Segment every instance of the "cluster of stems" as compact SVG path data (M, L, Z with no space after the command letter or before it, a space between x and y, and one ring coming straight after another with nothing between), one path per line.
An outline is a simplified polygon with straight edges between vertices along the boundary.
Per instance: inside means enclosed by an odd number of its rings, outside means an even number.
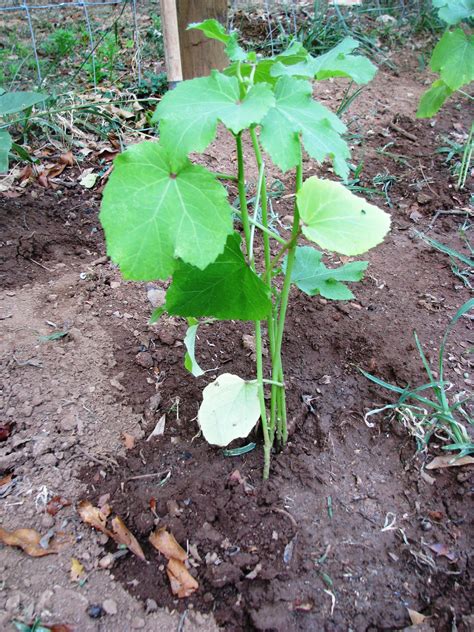
M280 447L284 446L288 436L285 385L282 358L282 344L291 283L291 278L300 226L299 214L295 197L293 221L290 238L286 240L269 228L268 221L267 192L265 166L259 141L255 127L249 130L259 175L253 215L250 214L247 202L245 183L245 167L241 132L235 135L238 164L238 187L240 206L240 213L245 239L248 262L252 269L256 271L254 252L255 229L259 229L262 235L264 256L264 268L262 276L272 298L272 311L266 320L269 352L271 361L271 378L264 378L263 358L262 321L255 321L256 360L257 380L261 417L261 423L264 442L264 463L263 478L268 479L270 470L271 451L275 443ZM284 256L286 256L286 264L283 284L280 290L273 282ZM302 185L302 158L300 145L300 159L296 169L296 178L295 193L299 191ZM252 83L252 78L245 80L238 76L243 95ZM270 239L277 241L281 247L278 253L272 258ZM271 390L269 411L266 404L265 389L267 385ZM258 212L260 208L262 221L258 221Z

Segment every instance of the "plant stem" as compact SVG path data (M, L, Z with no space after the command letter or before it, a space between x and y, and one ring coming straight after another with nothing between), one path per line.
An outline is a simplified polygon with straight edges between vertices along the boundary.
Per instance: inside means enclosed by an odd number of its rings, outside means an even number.
M261 205L262 227L264 251L265 273L265 281L271 295L272 292L272 276L271 253L268 231L268 212L266 180L264 176L261 187ZM270 352L270 357L273 358L275 345L275 332L274 309L267 319L267 327ZM255 128L251 128L250 133L257 165L260 171L264 165L259 143ZM270 420L270 437L271 443L273 445L274 429ZM273 397L270 405L274 407ZM285 239L282 244L286 244ZM272 391L275 389L273 384Z
M270 454L272 443L269 432L263 381L263 365L262 342L261 325L260 321L255 321L256 356L257 378L262 430L264 438L264 469L263 476L264 480L268 479L270 470Z
M237 148L238 168L238 188L242 223L245 237L247 251L247 255L249 254L250 242L250 227L248 211L245 188L245 179L244 164L241 132L235 136Z
M282 343L287 309L291 284L291 279L296 251L297 238L300 228L300 221L297 203L295 200L293 223L290 242L291 244L288 250L286 269L283 286L281 293L281 301L277 326L274 350L272 357L272 381L276 381L284 382L283 369L281 355ZM286 408L286 400L284 389L279 389L276 386L272 386L272 401L270 425L271 429L276 427L277 437L282 446L286 443L287 437ZM302 185L302 158L300 153L300 159L296 169L296 183L295 188L297 194Z
M270 462L272 441L269 434L263 379L263 361L262 344L261 321L255 321L256 360L258 395L259 399L262 430L264 438L264 465L263 478L268 480L270 469ZM252 247L250 226L247 202L245 188L245 167L243 157L243 153L241 132L234 137L236 138L238 162L238 187L240 204L241 218L245 236L247 255L249 259L250 266L255 270L255 265L252 255Z
M267 228L260 223L249 216L248 220L251 225L255 225L260 230L265 233L271 238L275 239L279 243L283 245L287 245L287 241L282 237L276 233L274 233L271 229ZM236 209L233 209L233 212L241 218L243 217L240 211Z
M215 177L219 179L232 181L234 182L238 182L238 177L234 175L218 172L214 172Z

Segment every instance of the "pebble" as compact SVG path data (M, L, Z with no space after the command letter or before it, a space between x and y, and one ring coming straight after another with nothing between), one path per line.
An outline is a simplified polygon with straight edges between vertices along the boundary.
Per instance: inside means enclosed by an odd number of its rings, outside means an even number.
M25 417L30 417L33 411L33 407L30 405L25 405L22 409L22 415Z
M33 457L37 457L46 453L50 451L52 443L50 437L43 437L36 440L33 445L32 452Z
M136 363L144 368L148 369L153 367L154 365L153 358L151 354L149 352L143 351L144 352L139 352L135 357L135 361Z
M35 394L33 398L31 404L34 407L41 405L43 402L44 401L42 396L38 394Z
M15 594L11 595L7 600L5 604L5 607L8 612L12 612L15 611L19 608L21 599L19 592Z
M101 605L92 605L87 609L87 613L91 618L96 619L101 618L106 613Z
M74 413L73 412L69 412L68 414L63 417L60 421L60 426L61 430L66 432L75 430L77 426L77 421Z
M158 609L158 605L155 600L149 598L149 599L146 600L146 612L149 613L156 612Z
M173 345L176 339L176 333L168 330L164 330L159 332L159 338L162 343L170 346Z
M41 519L41 524L44 528L48 529L54 526L55 522L53 516L47 513L43 514L43 515Z
M37 610L40 614L41 612L49 607L49 604L53 596L53 591L48 589L41 593L41 594L38 600L37 606Z
M149 301L153 308L161 307L165 304L166 298L166 294L165 290L153 286L149 286L147 290L147 296Z
M113 615L117 614L118 610L117 605L115 601L111 599L105 599L102 604L102 606L107 615Z
M42 465L45 466L50 466L54 467L57 463L58 461L57 457L54 454L50 453L46 453L48 454L44 454L38 462Z
M132 618L131 625L132 629L141 629L145 627L145 620L141 618L137 617L136 616L133 620Z

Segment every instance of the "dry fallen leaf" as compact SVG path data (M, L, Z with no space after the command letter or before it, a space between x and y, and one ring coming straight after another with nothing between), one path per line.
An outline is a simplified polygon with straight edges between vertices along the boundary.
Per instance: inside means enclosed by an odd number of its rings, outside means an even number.
M73 151L69 151L64 154L60 156L59 161L64 164L68 166L73 166L74 164L74 158L72 152Z
M54 516L63 508L71 505L70 501L61 497L58 495L56 495L47 503L46 508L47 513Z
M78 511L83 521L107 535L118 543L126 546L136 555L141 559L145 560L144 554L137 540L128 529L120 517L116 516L112 521L112 530L107 528L107 518L111 512L110 506L106 504L100 509L94 506L88 501L81 501L78 506Z
M40 544L42 537L38 532L32 529L18 529L11 532L0 527L0 541L7 545L20 547L29 555L33 557L40 557L58 552L58 546L53 542L48 544L47 548L42 547Z
M112 528L113 532L112 536L117 543L125 545L138 557L144 561L147 561L140 545L133 534L128 529L120 517L116 516L112 521Z
M10 484L13 478L13 474L11 473L0 478L0 488L2 487Z
M150 441L151 438L156 437L163 435L165 429L166 419L166 414L165 414L161 416L152 432L150 434L147 438L146 441Z
M134 448L135 444L135 437L129 433L123 432L122 434L122 438L125 446L127 450L130 450Z
M452 455L444 455L435 457L425 468L429 470L453 467L457 467L474 464L474 457L468 455L457 459Z
M188 555L175 539L173 535L164 528L160 528L150 534L149 539L150 543L168 559L172 559L179 560L183 562L188 558Z
M8 423L4 424L0 424L0 442L6 441L9 437L11 433L12 428L12 424Z
M451 561L455 561L457 558L456 554L449 549L444 543L434 543L432 544L426 544L426 546L434 552L435 552L437 556L443 556Z
M414 610L407 608L408 614L410 618L412 625L418 625L423 623L428 617Z
M179 598L183 598L188 597L198 589L199 585L196 580L189 572L182 561L175 559L170 559L166 569L170 584L172 593Z
M110 537L114 538L114 534L106 527L107 514L102 512L99 508L95 507L88 501L81 501L78 506L78 512L83 521L88 524L109 536Z
M53 624L50 628L50 632L73 632L73 630L69 625L65 624Z
M84 566L77 559L73 557L71 560L70 578L72 582L77 582L82 579L85 572Z

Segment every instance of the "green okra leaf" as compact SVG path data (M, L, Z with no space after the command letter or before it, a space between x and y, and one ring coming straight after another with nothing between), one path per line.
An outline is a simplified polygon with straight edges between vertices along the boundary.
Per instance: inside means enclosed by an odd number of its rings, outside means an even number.
M255 66L248 63L241 63L243 64L234 63L222 72L229 76L236 76L239 69L244 78L249 77L253 70L254 74L253 79L254 83L267 83L271 85L275 84L278 78L272 75L272 69L276 64L280 63L287 66L303 62L309 58L309 53L300 42L293 42L288 49L272 58L265 58L258 61Z
M468 35L461 28L457 28L451 31L446 31L435 47L433 51L430 63L430 67L434 72L438 72L442 81L452 90L456 90L474 80L474 35Z
M202 31L204 35L210 39L214 39L225 44L225 52L231 61L242 61L247 59L247 53L238 43L238 33L227 33L224 26L215 19L208 19L198 23L192 23L188 25L188 29L196 29Z
M438 12L439 17L448 24L453 25L464 19L472 18L474 14L474 0L432 0L433 6L439 9Z
M249 382L235 375L226 373L221 375L203 390L203 400L198 413L198 422L205 438L211 445L226 446L235 439L247 437L256 424L260 416L260 406L258 392L258 387L256 381Z
M354 298L353 292L342 282L355 282L361 280L368 265L366 261L351 262L334 269L327 268L322 262L322 253L309 246L297 247L292 274L292 282L305 293L311 296L319 295L331 300L349 300Z
M17 91L19 92L5 92L0 95L0 116L17 113L27 109L38 103L47 99L49 95L42 93Z
M350 156L350 150L342 135L347 128L336 115L319 103L313 100L311 86L308 82L290 77L281 77L275 87L275 106L271 108L263 120L260 138L264 148L270 155L274 163L285 172L299 163L300 156L299 133L301 135L305 149L312 157L321 162L327 157L333 158L336 173L346 180L349 174L348 160Z
M447 86L443 80L436 80L432 85L422 96L419 103L417 112L416 114L417 118L428 118L434 116L440 109L444 103L452 94L453 90Z
M147 141L132 146L114 160L114 168L104 192L100 217L105 232L108 256L119 265L123 275L126 279L145 280L166 279L173 273L177 258L200 269L206 268L223 250L228 236L232 230L232 210L227 200L226 190L211 173L201 166L193 165L187 158L181 161L181 166L175 171L168 151L158 143Z
M5 173L8 171L9 163L9 153L12 147L13 143L12 137L7 130L1 128L0 133L0 173Z
M332 77L347 77L359 84L365 84L372 80L378 70L367 57L350 54L360 45L358 41L351 37L346 37L341 42L328 52L317 57L309 56L307 60L293 65L286 65L280 62L273 67L270 73L274 76L282 76L286 75L323 80Z
M390 216L385 212L352 193L339 183L315 177L310 177L304 183L297 195L298 208L302 222L302 232L310 240L318 244L321 248L349 256L355 256L363 253L381 242L388 231L390 226Z
M184 82L165 95L157 107L152 121L160 121L160 137L163 144L175 153L179 152L181 156L194 151L203 151L215 137L218 121L222 122L229 130L236 134L251 125L259 123L275 102L271 87L263 83L252 86L242 99L237 78L214 71L211 76L199 78Z
M247 264L240 248L241 238L237 232L228 237L223 253L203 271L182 262L177 263L173 276L173 281L166 294L166 310L170 315L202 317L207 316L222 319L249 320L260 320L266 318L271 311L272 305L267 287Z
M194 377L198 377L204 374L204 370L199 365L195 357L195 347L197 331L199 324L196 318L188 318L188 328L184 340L184 344L186 348L185 361L185 367Z

